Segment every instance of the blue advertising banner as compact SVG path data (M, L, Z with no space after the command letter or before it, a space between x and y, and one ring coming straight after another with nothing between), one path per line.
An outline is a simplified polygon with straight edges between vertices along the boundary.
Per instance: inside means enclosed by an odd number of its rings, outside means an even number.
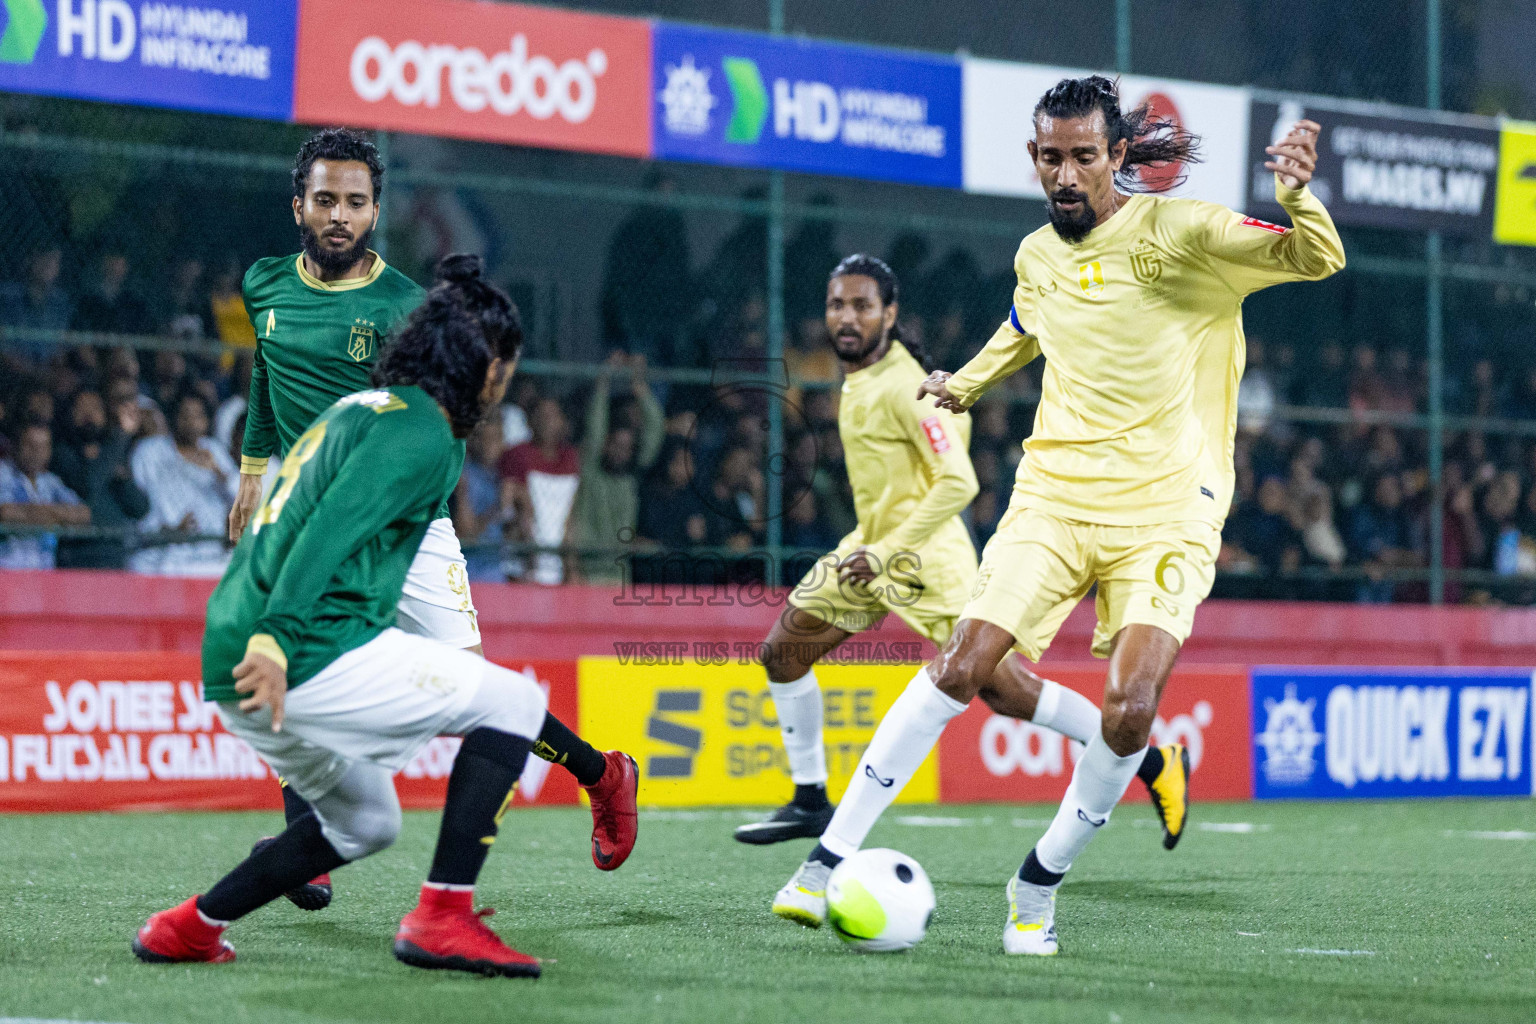
M654 155L659 158L789 170L959 188L962 183L961 111L961 70L958 61L944 57L658 23L653 34Z
M298 0L217 0L210 5L96 0L3 0L0 33L0 90L152 106L162 106L278 120L292 119L295 37Z
M1509 669L1425 669L1293 668L1273 667L1253 670L1254 791L1256 799L1320 799L1532 795L1532 671Z

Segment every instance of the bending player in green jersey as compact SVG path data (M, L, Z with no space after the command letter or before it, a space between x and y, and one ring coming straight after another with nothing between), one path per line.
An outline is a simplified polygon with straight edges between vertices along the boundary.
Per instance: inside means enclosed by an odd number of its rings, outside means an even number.
M525 763L547 718L544 692L526 678L481 658L392 626L408 572L440 502L459 474L453 453L482 416L502 400L523 335L507 295L480 279L477 257L450 257L436 286L374 370L375 389L348 395L323 412L291 446L279 479L254 516L209 604L203 651L203 688L228 730L248 742L313 808L201 895L151 917L133 940L135 954L150 962L223 962L235 958L224 928L306 880L390 846L402 823L392 775L439 733L464 737L450 779L436 852L417 907L402 921L394 955L413 966L537 977L540 962L505 945L472 908L473 887ZM593 793L608 804L608 827L633 835L635 767L629 756L614 751L602 756L610 777L627 779L626 793Z
M316 132L299 150L293 172L292 211L301 236L301 253L256 261L242 283L243 300L257 336L237 498L229 516L230 541L237 543L260 499L269 456L290 457L300 437L326 408L343 396L366 389L381 351L425 294L422 288L369 248L379 215L385 168L373 143L361 133L339 128ZM481 640L464 557L447 508L449 484L407 573L396 620L400 629L481 654ZM569 769L583 786L597 786L606 767L552 714L534 752ZM331 880L321 877L293 889L288 898L305 910L319 910L331 903ZM310 811L290 786L283 785L285 815L290 824ZM450 447L444 467L456 482L466 449L460 440ZM594 861L605 870L614 851L601 848L594 834Z

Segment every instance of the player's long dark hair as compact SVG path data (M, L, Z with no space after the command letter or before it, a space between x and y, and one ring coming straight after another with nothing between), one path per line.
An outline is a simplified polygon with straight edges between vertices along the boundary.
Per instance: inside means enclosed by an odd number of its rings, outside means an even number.
M868 276L876 282L882 304L889 305L899 300L899 284L894 271L882 260L869 254L857 253L844 258L833 270L829 276L829 281L842 276ZM889 335L892 340L899 340L927 372L932 372L938 365L920 340L901 336L899 322L893 324Z
M480 401L487 371L494 358L510 361L517 356L524 337L518 309L504 291L484 278L482 258L471 254L452 254L438 263L436 282L376 364L371 378L376 386L411 384L421 387L447 411L455 437L467 437L486 412Z
M1166 191L1182 183L1186 176L1179 174L1154 185L1144 180L1138 168L1175 166L1201 162L1199 137L1175 122L1152 115L1146 103L1126 113L1120 107L1119 83L1098 75L1063 79L1043 95L1035 107L1034 117L1071 118L1087 116L1097 109L1104 116L1111 151L1121 139L1128 143L1122 168L1115 175L1115 186L1125 192Z

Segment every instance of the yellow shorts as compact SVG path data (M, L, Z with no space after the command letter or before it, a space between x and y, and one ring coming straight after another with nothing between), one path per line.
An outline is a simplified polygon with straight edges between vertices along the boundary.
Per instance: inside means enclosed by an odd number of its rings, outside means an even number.
M1190 634L1196 607L1210 593L1220 541L1219 531L1211 524L1195 521L1127 527L1079 523L1028 508L1010 507L984 550L976 586L960 617L984 620L1008 630L1015 638L1018 651L1037 662L1072 609L1097 582L1097 622L1091 651L1096 657L1108 657L1112 638L1127 624L1149 624L1170 633L1182 644Z
M872 628L892 611L917 633L941 647L947 642L972 590L977 574L977 556L968 536L948 537L915 553L899 554L868 588L841 584L836 566L860 545L846 539L837 549L821 557L790 593L787 603L847 632L856 633Z

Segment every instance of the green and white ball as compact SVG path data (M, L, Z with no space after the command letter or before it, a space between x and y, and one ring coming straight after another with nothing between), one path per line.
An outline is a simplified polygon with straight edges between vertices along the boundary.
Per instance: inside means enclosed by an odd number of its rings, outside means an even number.
M842 940L860 951L871 952L905 951L923 940L935 906L934 890L924 870L913 858L894 850L877 848L860 851L842 861L832 872L826 889L829 924Z

